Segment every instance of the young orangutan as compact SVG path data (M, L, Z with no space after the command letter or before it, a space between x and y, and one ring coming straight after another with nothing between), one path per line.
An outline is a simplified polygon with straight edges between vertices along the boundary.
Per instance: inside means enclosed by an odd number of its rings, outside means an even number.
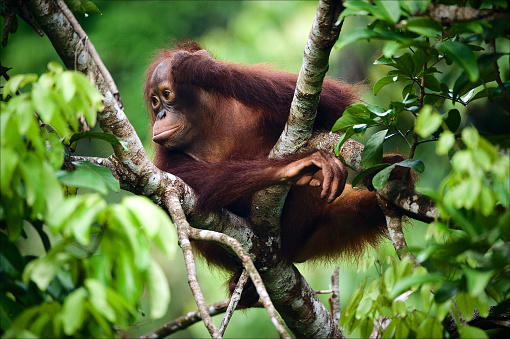
M241 216L249 216L251 197L256 191L274 184L292 184L281 218L281 237L284 259L299 262L320 258L329 258L358 253L369 244L374 245L385 233L385 217L378 205L375 193L366 189L355 189L346 184L347 170L335 156L322 151L293 155L277 160L266 158L282 132L288 117L298 75L272 70L260 65L246 66L215 60L195 42L186 42L171 50L162 50L148 69L144 89L145 99L150 109L155 147L155 166L182 178L197 194L199 208L206 211L224 207ZM327 78L323 84L314 131L329 131L346 107L356 99L353 87ZM240 269L223 248L211 243L201 242L194 245L210 262L232 271ZM400 156L390 161L394 162L402 160Z

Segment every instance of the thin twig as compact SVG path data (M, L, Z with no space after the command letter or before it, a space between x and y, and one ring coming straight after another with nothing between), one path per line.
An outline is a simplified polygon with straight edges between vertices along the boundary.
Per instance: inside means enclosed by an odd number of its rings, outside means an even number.
M189 226L189 237L194 240L211 241L227 246L238 256L249 275L259 295L260 299L272 321L281 338L291 338L276 310L263 283L262 279L249 255L244 250L241 245L237 240L222 233L208 230L201 230Z
M241 294L245 285L249 278L248 272L244 269L239 279L235 289L231 296L229 304L221 323L219 331L222 337L230 320L236 308L241 297Z
M333 318L334 324L335 327L339 327L339 322L341 313L340 312L340 305L339 282L339 268L340 267L336 266L333 275L331 276L332 284L332 293L329 299L330 308L331 310L331 314Z
M409 252L402 226L402 215L398 213L392 209L388 208L387 202L385 201L378 195L378 199L379 205L382 209L385 215L386 215L387 227L392 242L396 252L400 259L402 260L407 257L412 261L415 267L420 265L415 257Z
M139 339L152 339L163 338L182 330L185 329L198 322L202 319L198 310L194 310L165 324L157 329L150 332L139 337ZM228 299L213 304L207 307L208 312L211 316L215 316L221 314L225 312L229 303ZM261 308L264 306L258 301L257 303L249 308Z
M190 228L178 197L170 192L166 196L166 206L177 229L179 243L182 249L184 255L188 278L188 282L204 324L213 338L222 338L208 311L200 286L198 282L196 268L193 254L190 242Z

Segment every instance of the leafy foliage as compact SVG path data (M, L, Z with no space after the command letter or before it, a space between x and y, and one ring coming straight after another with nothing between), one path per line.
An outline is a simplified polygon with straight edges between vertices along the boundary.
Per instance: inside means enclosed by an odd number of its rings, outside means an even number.
M119 191L119 183L107 168L84 162L74 162L76 170L69 172L61 170L65 155L65 145L78 140L74 133L80 131L79 119L82 115L91 126L95 124L97 111L102 108L101 95L82 73L61 70L61 65L48 64L48 72L38 77L34 75L15 75L4 85L1 106L1 178L0 233L2 273L1 292L1 329L4 337L110 337L114 335L114 326L126 326L138 316L136 307L146 287L150 299L151 317L158 318L165 314L170 297L166 278L150 254L153 242L166 255L173 255L176 241L171 222L165 213L144 197L126 197L121 203L109 205L99 193L65 196L63 192L75 192L78 187L105 194L110 190ZM27 237L29 227L33 227L45 246L45 252L35 256L24 255L15 242L21 237ZM31 91L19 93L30 84Z
M429 338L448 336L446 321L454 321L460 338L488 337L489 333L468 324L477 311L481 317L489 317L489 304L495 313L507 311L510 303L509 274L510 270L509 213L510 180L508 142L489 135L483 135L473 126L462 125L462 114L474 102L485 100L495 104L491 108L508 112L508 107L499 106L498 101L508 99L510 80L502 78L508 73L508 53L497 50L497 46L508 41L508 18L496 19L490 22L475 20L443 26L428 16L429 1L347 1L341 17L365 16L371 21L366 28L358 28L343 32L336 46L341 48L360 40L383 40L382 55L373 63L389 69L386 75L374 83L373 91L375 96L386 86L400 88L402 100L390 102L387 107L359 104L349 107L332 129L346 131L337 148L350 136L364 137L368 128L378 128L366 141L361 161L364 172L354 179L353 185L364 176L379 171L373 178L374 187L380 189L385 185L395 165L409 167L421 172L425 169L422 161L413 158L417 147L426 142L435 142L437 155L450 157L451 173L442 180L439 191L426 191L435 200L440 211L440 218L428 225L426 242L421 249L415 249L416 257L422 266L416 267L408 260L397 262L391 258L384 264L377 262L379 278L364 282L351 296L341 316L341 326L349 332L356 330L363 337L368 337L374 329L374 321L379 321L382 338L407 337ZM409 147L410 160L396 165L381 164L384 142L393 137L402 137ZM507 7L507 3L496 1L478 1L483 8ZM403 131L403 121L415 118L411 128ZM501 63L503 55L507 62Z

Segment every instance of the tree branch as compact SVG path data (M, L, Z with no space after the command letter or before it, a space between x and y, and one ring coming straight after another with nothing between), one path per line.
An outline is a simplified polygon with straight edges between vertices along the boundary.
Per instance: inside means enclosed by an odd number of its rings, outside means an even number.
M177 230L179 242L184 254L185 262L187 271L188 283L195 299L199 312L204 324L213 338L222 338L210 315L207 310L207 307L198 281L196 269L193 252L191 247L190 238L191 229L182 210L179 199L173 194L167 194L165 201L165 205L171 216Z
M293 154L301 150L311 136L316 115L324 78L329 68L329 57L331 50L338 38L342 25L338 20L339 15L344 8L341 0L320 0L317 9L316 15L305 47L302 65L298 77L290 112L289 118L282 134L270 153L269 157L278 158L286 154ZM257 223L263 221L266 226L270 225L274 229L278 230L280 217L289 187L280 185L268 188L255 195L253 200L252 219Z
M163 338L186 328L202 320L199 310L195 310L184 315L167 323L161 327L155 330L140 337L140 339L148 339ZM228 299L220 302L215 303L207 307L207 311L211 317L225 312L229 303ZM258 303L251 307L262 307L262 304Z
M249 278L248 272L244 269L238 281L235 289L230 299L227 309L225 310L225 314L220 325L220 333L222 337L230 320L236 308L241 297L241 292L242 294L243 289Z
M498 9L490 10L478 9L467 7L462 7L451 5L447 5L435 3L431 3L428 8L427 11L430 18L439 23L446 26L460 22L468 22L474 20L481 20L490 21L500 17L510 17L509 13L502 10L496 10Z
M331 313L333 317L334 321L334 326L339 328L339 322L341 314L340 309L340 303L339 280L339 266L335 267L333 275L331 277L332 285L332 292L329 301Z
M240 243L235 239L224 234L212 231L205 230L201 230L189 227L190 239L197 240L212 241L229 247L241 260L243 265L249 274L252 281L260 297L261 301L269 315L272 323L274 324L281 338L290 338L290 336L282 323L265 287L263 281L250 257L244 250Z
M302 66L298 78L289 118L282 134L269 156L277 158L285 154L295 153L304 147L307 139L311 137L323 80L328 69L330 51L339 36L341 25L338 18L343 6L341 0L320 0L317 9L315 19L305 49ZM302 276L293 265L274 261L277 256L271 256L266 253L264 257L270 261L263 262L261 274L271 295L272 299L286 323L293 332L308 337L342 337L340 330L335 326L332 317ZM278 244L278 248L264 249L277 254L281 243L279 236L280 217L288 191L289 186L274 186L257 193L253 199L251 215L251 221L257 229L262 229L267 235L272 244Z

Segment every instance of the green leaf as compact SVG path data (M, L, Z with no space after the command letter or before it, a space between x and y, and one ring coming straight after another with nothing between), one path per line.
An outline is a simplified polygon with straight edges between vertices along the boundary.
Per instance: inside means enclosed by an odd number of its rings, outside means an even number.
M101 110L102 106L102 96L96 88L91 82L83 73L77 72L72 72L73 76L73 80L78 90L84 95L85 99L82 100L83 106L82 110L77 110L83 114L90 126L95 126L97 118L97 111Z
M368 317L364 317L358 327L359 328L360 334L362 338L369 338L373 330L373 325L374 327L373 320L373 319Z
M449 57L465 71L468 77L471 82L476 82L479 77L479 71L477 61L475 55L471 49L465 44L460 42L454 41L445 41L439 42L436 46L436 48Z
M496 80L495 73L492 67L493 63L491 57L495 55L483 55L479 57L477 61L480 74L478 81L471 81L468 76L467 71L460 74L454 84L452 94L451 92L451 97L456 99L465 95L474 89L482 85L485 87L489 83Z
M476 301L477 301L475 297L471 297L467 292L462 291L457 294L457 295L455 299L456 302L460 312L465 316L466 321L470 321L473 317L474 315L474 311L477 307Z
M47 212L51 212L57 206L61 204L64 198L62 188L59 182L56 177L53 169L48 162L43 162L40 173L40 184L44 192L44 201L46 208Z
M53 61L50 61L47 65L48 72L53 74L48 74L51 76L52 76L64 73L64 69L62 65L57 62Z
M490 96L495 97L494 91L498 90L501 92L501 91L499 87L495 87L491 86L492 87L488 87L484 88L476 93L475 95L470 98L468 102L471 102L475 100L486 98ZM506 88L509 86L505 86Z
M359 288L351 294L350 298L347 302L346 306L341 315L341 321L340 319L341 324L344 324L348 322L351 317L355 317L357 308L364 295L364 293L363 289Z
M341 49L348 45L357 41L380 37L380 35L372 30L364 28L355 28L347 31L343 31L335 45L336 49Z
M418 172L423 173L425 169L425 167L422 161L421 160L413 159L408 159L394 164L397 166L409 168L416 170Z
M431 19L427 18L409 18L407 22L404 27L413 32L421 35L434 38L437 36L442 34L443 28L440 24Z
M122 146L122 144L118 139L117 137L112 134L108 133L92 132L87 132L83 133L77 133L73 134L73 135L69 141L70 145L80 140L85 138L90 139L97 139L106 141L112 145L117 145Z
M357 124L359 125L354 125L352 128L353 132L358 136L362 137L365 133L367 129L367 124Z
M403 104L408 105L416 104L418 101L418 97L415 95L410 93L405 96L403 101L402 102ZM412 111L411 107L407 110ZM417 107L416 105L415 107Z
M358 305L356 313L356 317L359 319L365 318L366 316L371 310L374 303L373 299L369 296L365 295L362 299Z
M394 76L387 76L380 79L374 84L373 93L375 95L385 86L393 83L397 81L398 81L398 77Z
M61 231L66 224L69 220L71 216L75 213L78 207L82 202L85 197L83 196L73 196L75 197L70 197L64 200L63 203L51 211L46 220L52 232L56 234L57 232Z
M366 2L357 0L352 0L354 1L349 1L344 4L345 8L344 12L347 11L347 15L342 12L342 16L353 15L357 14L358 15L363 15L372 14L373 11L375 7L370 4Z
M416 75L414 71L414 62L412 57L410 53L406 53L401 56L397 58L395 58L396 65L395 66L400 72L402 74L408 77L413 77Z
M6 99L8 95L14 96L15 95L17 90L22 88L28 84L29 83L34 82L37 80L38 76L35 74L22 74L20 75L15 75L8 80L5 84L3 90L2 88L3 94L3 99L5 100Z
M46 156L53 170L60 169L63 165L65 153L64 152L63 146L59 137L53 132L46 132L46 130L42 130L42 134L46 136L46 145L47 149Z
M353 135L354 135L354 131L352 127L349 127L341 137L338 142L335 148L335 152L336 156L338 156L340 152L340 150L343 144Z
M422 339L439 338L443 338L443 326L440 321L436 318L428 317L424 321L420 323L417 333L417 338Z
M115 205L111 207L113 210L110 216L112 218L110 222L120 229L122 236L129 245L131 247L127 249L136 257L137 261L141 254L139 243L137 240L138 234L138 227L136 219L134 218L132 214L128 213L123 205ZM137 267L143 269L146 267L139 266L140 262L137 262Z
M370 117L370 112L366 106L361 104L357 104L347 107L346 109L340 118L336 122L332 128L333 132L340 130L344 131L351 127L355 125L362 124L373 125L377 123Z
M414 83L409 83L403 88L402 92L402 96L403 98L407 98L409 96L413 96L415 92L416 94L417 85ZM425 97L425 98L426 99L428 96ZM405 103L405 100L404 101Z
M374 65L393 65L395 64L393 60L390 58L383 55L383 56L380 57L373 62Z
M59 82L60 88L61 88L64 100L68 102L72 100L75 96L77 90L73 77L73 72L65 72L56 80Z
M451 281L443 284L439 286L439 288L436 287L434 295L434 299L436 303L443 303L449 300L456 295L459 291L459 282L457 281Z
M117 313L123 315L127 312L129 312L131 316L136 317L140 314L135 308L137 305L138 298L140 298L140 292L137 292L137 294L132 296L133 301L128 301L121 295L112 289L110 287L107 291L107 298L110 305L115 309ZM141 280L143 280L143 277L137 276Z
M77 332L81 327L83 323L85 316L85 306L87 295L88 293L84 287L80 287L69 294L64 300L63 304L62 311L59 315L63 325L64 333L69 336Z
M368 105L367 108L369 111L379 117L385 117L393 110L384 110L380 107L376 105Z
M2 147L0 150L2 159L0 162L0 173L1 177L0 184L2 195L2 199L4 198L4 194L7 198L12 196L12 190L11 186L13 177L19 161L18 155L12 148ZM15 174L18 175L18 173Z
M400 6L398 1L385 1L377 0L374 2L379 10L380 16L381 19L385 19L393 23L397 23L398 22L400 18L401 12ZM375 10L374 13L375 15Z
M363 178L377 172L382 169L388 166L388 164L379 164L372 167L366 169L360 173L352 180L351 184L352 186L356 186Z
M41 120L46 123L50 124L55 114L58 114L58 108L54 100L53 95L54 79L47 73L42 75L37 83L34 83L32 90L32 101L35 108Z
M90 301L92 305L97 312L102 315L111 322L116 322L116 315L114 310L107 300L107 288L103 284L96 280L92 279L87 279L84 283L90 295Z
M383 47L383 56L388 57L388 58L394 56L394 55L398 53L396 52L400 49L404 47L402 43L398 41L390 40L385 43Z
M473 127L466 127L466 128L462 130L461 136L462 140L467 147L471 149L477 149L479 144L480 137L478 131Z
M34 211L41 212L42 210L42 203L44 202L46 193L44 189L43 185L41 185L41 179L45 180L41 176L43 169L40 159L36 157L34 153L29 153L28 159L25 159L19 163L22 176L25 187L26 201L28 205L32 207Z
M386 183L389 179L391 172L395 167L395 163L385 168L375 175L372 181L374 188L378 190L383 188Z
M424 137L428 137L438 129L441 125L443 121L442 117L437 113L432 111L432 107L427 105L423 107L418 116L416 120L415 128L415 132L419 134L420 136Z
M173 227L173 224L164 211L147 198L142 196L129 196L131 197L126 197L122 200L121 204L126 207L128 211L132 214L137 221L139 225L143 225L143 231L151 238L155 236L159 231L161 227ZM147 215L151 216L150 220L147 219Z
M396 281L395 272L394 267L389 267L384 273L382 279L383 277L384 286L384 290L385 288L386 292L390 292L392 290L393 286Z
M426 75L425 78L425 87L433 91L437 92L441 92L441 85L439 81L432 75Z
M101 15L101 11L99 9L92 1L74 0L66 0L65 2L69 8L73 11L76 11L83 14L90 12L95 13Z
M22 277L24 282L28 282L28 280L32 280L38 287L41 291L45 291L48 286L60 269L69 261L70 257L68 254L61 252L57 253L50 253L50 255L36 259L28 263L26 266Z
M90 313L92 317L99 326L102 331L102 336L107 337L114 337L111 324L110 324L95 306L91 303L87 303L87 309L89 313Z
M80 244L87 245L90 240L90 234L92 225L97 219L98 215L104 211L107 206L106 202L98 195L90 194L85 199L82 205L75 212L70 218L69 225L75 238Z
M383 150L383 144L386 135L389 130L385 129L374 134L370 137L365 146L361 156L361 164L363 169L369 168L382 162Z
M437 318L443 320L446 316L451 310L453 306L452 305L452 300L449 300L441 304L434 304L435 311L436 315Z
M136 302L135 298L136 299L139 293L138 289L137 282L141 277L138 272L135 268L133 264L133 259L131 255L125 252L120 252L115 260L115 264L113 270L117 283L116 282L117 287L116 290L124 297L131 302Z
M471 297L476 297L480 294L483 293L494 273L492 270L488 271L477 270L467 267L463 269L466 277L467 283L467 289Z
M420 285L431 282L439 282L443 280L443 277L439 274L428 274L424 275L414 275L408 276L401 278L394 284L392 289L387 298L394 299L400 295L404 292L410 289L419 287Z
M447 114L445 121L449 130L454 133L458 128L461 122L461 116L459 110L455 109L451 109Z
M480 339L489 338L488 334L483 330L479 328L471 326L461 326L458 328L459 334L459 338L462 339L467 338Z
M116 179L108 168L86 161L78 161L72 163L76 166L76 170L70 172L66 171L58 171L57 176L62 184L78 188L85 188L90 189L105 195L110 190L116 192L120 192L120 182Z
M479 200L480 206L481 211L483 215L487 217L491 215L494 211L495 209L496 201L492 192L490 188L486 186L482 186L482 188Z
M437 145L436 146L436 153L439 155L446 155L454 145L455 143L455 137L453 133L449 131L445 131L440 134Z
M407 310L405 302L404 302L400 300L397 300L392 303L392 309L394 316L399 317L403 317L407 316ZM407 337L407 335L404 335L402 336L398 336L396 337L403 338Z
M147 274L147 279L148 283L147 287L149 296L150 303L151 313L152 318L158 319L164 316L170 302L170 291L169 287L168 282L164 273L160 267L153 261L151 261Z

